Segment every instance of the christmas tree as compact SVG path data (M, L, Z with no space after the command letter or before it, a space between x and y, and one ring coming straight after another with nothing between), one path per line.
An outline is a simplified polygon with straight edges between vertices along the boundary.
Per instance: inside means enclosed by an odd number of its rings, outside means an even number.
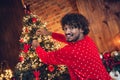
M52 38L51 36L42 36L44 35L37 36L36 34L36 30L43 28L47 29L46 28L46 24L41 21L37 15L35 15L30 11L29 6L28 4L25 8L25 16L23 18L23 25L22 32L20 38L20 47L19 62L17 64L15 68L14 75L14 79L17 80L69 80L69 76L68 71L66 66L62 65L49 65L45 64L40 60L35 51L31 46L31 41L35 39L39 41L41 47L45 49L47 51L51 51L59 49L61 46L60 44L53 39Z

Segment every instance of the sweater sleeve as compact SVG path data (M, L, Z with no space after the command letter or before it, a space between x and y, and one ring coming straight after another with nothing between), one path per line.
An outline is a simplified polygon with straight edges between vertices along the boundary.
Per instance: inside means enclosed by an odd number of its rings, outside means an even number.
M67 43L66 40L66 39L64 35L59 33L54 33L53 31L52 36L53 38L61 42Z
M70 50L69 49L71 48L67 47L66 47L56 51L48 52L47 52L39 46L36 48L36 54L37 52L38 56L42 61L43 62L47 64L52 64L56 65L60 64L67 65L71 65L71 60L70 62L71 58L70 60L68 56L70 56L67 54L71 52L69 52ZM66 49L67 52L65 52Z

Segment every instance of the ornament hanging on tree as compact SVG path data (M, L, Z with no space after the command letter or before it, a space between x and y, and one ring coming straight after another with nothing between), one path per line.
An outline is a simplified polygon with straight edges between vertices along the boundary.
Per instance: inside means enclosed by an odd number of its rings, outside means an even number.
M55 69L56 68L52 65L48 65L48 70L51 72L53 72Z
M37 18L34 18L33 16L32 21L34 23L36 23L37 22Z
M24 49L22 50L26 53L27 53L30 47L30 45L28 44L24 44Z
M19 61L22 62L24 61L24 57L23 56L19 56Z
M35 75L35 80L41 80L39 79L40 73L40 71L33 71L34 77Z

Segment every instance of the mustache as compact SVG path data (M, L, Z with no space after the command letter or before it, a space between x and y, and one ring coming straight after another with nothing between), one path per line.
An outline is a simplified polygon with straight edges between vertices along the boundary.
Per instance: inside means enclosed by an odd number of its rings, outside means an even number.
M68 35L73 36L73 34L67 33L69 34L64 34L67 36Z

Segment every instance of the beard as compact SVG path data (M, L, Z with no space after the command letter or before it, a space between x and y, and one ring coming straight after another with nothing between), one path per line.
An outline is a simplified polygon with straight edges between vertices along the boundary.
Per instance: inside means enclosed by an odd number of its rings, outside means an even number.
M79 40L79 36L74 36L74 34L66 34L66 41L69 42L75 42Z

